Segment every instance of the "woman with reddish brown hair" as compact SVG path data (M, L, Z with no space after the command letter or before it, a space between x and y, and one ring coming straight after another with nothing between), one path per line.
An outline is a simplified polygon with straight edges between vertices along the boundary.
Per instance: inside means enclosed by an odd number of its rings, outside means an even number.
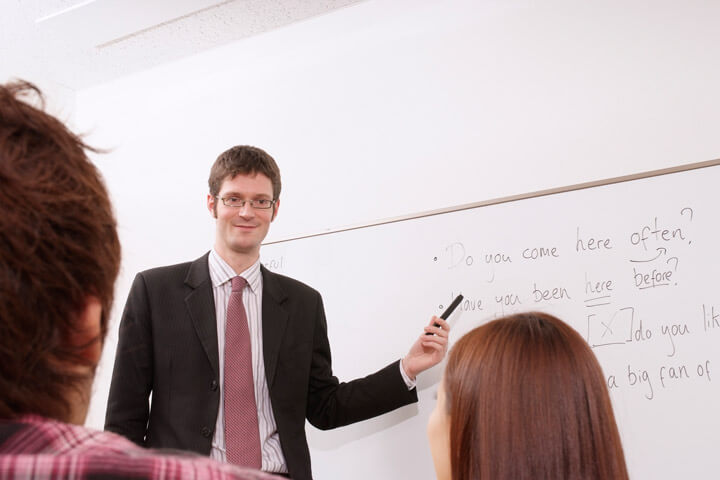
M471 331L460 339L451 350L438 396L438 402L428 424L428 435L438 480L568 479L597 480L620 480L628 478L624 455L609 396L601 368L589 346L573 328L551 315L534 312L510 316L492 321Z

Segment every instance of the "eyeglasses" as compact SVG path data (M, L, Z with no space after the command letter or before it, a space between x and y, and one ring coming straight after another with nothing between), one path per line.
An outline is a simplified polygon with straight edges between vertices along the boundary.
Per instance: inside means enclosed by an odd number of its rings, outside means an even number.
M226 207L227 206L237 208L241 208L247 203L251 207L255 209L268 209L274 206L276 200L263 199L249 200L244 200L238 197L232 196L227 197L215 197L220 199Z

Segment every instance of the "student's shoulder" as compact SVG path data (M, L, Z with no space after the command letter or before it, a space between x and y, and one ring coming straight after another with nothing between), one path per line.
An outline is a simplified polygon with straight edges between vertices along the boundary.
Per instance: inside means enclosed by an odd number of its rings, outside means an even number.
M210 478L218 480L268 480L277 479L278 477L256 470L218 462L210 458L187 452L173 451L166 452L160 451L148 450L144 452L135 452L135 455L129 455L131 462L118 462L118 471L124 471L120 477L130 478L141 468L146 471L146 480L180 480L194 478Z
M119 478L132 478L150 480L180 480L190 478L213 478L219 480L270 480L276 477L254 470L218 462L207 457L193 453L180 451L145 449L112 432L97 431L80 426L54 423L63 433L63 443L54 446L54 458L62 457L59 465L64 468L69 465L81 466L82 475L75 477L68 475L58 475L64 478L76 478L84 480L89 478L115 480ZM71 438L72 444L67 444L67 438Z

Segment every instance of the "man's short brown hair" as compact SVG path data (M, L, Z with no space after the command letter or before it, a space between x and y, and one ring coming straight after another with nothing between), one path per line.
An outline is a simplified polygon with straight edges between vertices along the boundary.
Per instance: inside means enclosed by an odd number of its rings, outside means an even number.
M63 394L88 379L73 372L72 365L91 365L68 340L78 328L77 320L90 296L96 297L102 306L100 342L106 334L120 258L120 246L110 200L101 176L86 154L87 146L58 120L42 111L42 93L26 81L0 85L0 418L9 418L28 413L63 419L72 411ZM32 106L23 99L39 99L40 109Z
M281 188L280 171L274 159L262 149L251 146L242 145L233 147L220 154L212 166L208 182L210 195L214 196L218 195L224 180L228 178L232 179L239 174L250 175L259 173L264 175L270 179L273 190L273 199L279 199Z

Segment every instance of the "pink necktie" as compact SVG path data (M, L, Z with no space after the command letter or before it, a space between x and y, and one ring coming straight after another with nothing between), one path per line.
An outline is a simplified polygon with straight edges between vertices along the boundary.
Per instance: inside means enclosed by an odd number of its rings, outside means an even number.
M232 290L227 309L224 356L224 408L226 455L229 463L260 469L262 465L262 461L254 387L250 338L246 314L242 300L242 292L247 283L244 278L237 276L232 279Z

